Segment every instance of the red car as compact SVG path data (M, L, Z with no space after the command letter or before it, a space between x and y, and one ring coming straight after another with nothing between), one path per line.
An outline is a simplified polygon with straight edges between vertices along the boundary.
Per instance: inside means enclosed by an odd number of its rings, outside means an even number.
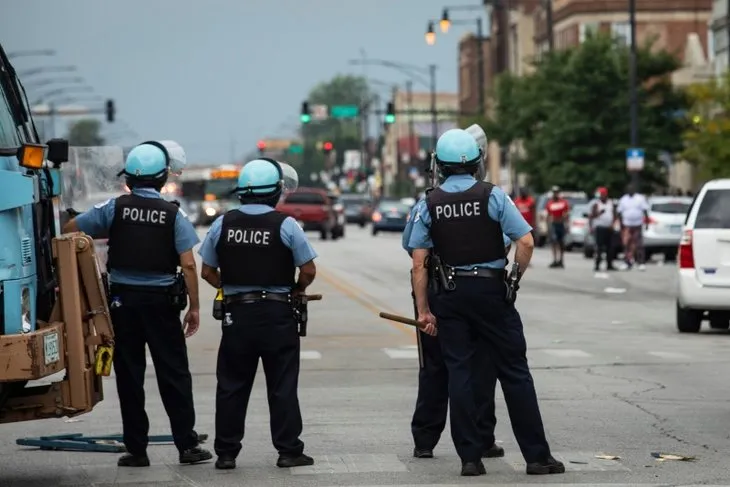
M318 231L322 240L326 240L331 236L333 240L339 238L341 235L337 228L337 214L327 192L322 189L301 187L293 191L284 194L277 205L276 210L297 220L304 231Z

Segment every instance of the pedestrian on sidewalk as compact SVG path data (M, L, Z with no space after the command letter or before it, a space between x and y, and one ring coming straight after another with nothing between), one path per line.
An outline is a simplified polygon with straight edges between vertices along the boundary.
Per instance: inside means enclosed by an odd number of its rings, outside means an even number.
M594 235L595 247L595 258L594 271L599 272L603 253L606 253L607 270L610 271L616 270L613 264L614 256L614 248L613 244L614 234L615 212L614 203L608 197L608 191L606 187L599 187L596 191L594 200L591 206L591 211L589 217L589 225Z
M564 268L563 258L565 249L564 240L566 232L566 225L568 217L570 213L570 206L569 202L561 197L559 186L553 186L551 193L552 194L546 205L549 232L554 260L549 267L552 268Z
M648 212L649 208L648 203L644 195L636 192L636 187L631 183L627 188L627 192L622 197L619 202L617 210L617 218L621 224L622 237L624 248L624 258L627 271L629 270L636 264L639 271L645 271L643 239L643 229L648 226Z

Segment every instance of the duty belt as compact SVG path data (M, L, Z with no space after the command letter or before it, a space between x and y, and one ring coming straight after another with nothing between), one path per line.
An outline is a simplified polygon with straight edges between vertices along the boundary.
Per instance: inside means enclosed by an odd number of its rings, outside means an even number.
M273 293L265 291L255 292L239 293L224 297L224 302L226 305L242 303L252 303L264 301L270 301L288 303L292 303L292 298L290 293Z
M171 295L172 285L158 286L131 285L115 283L110 283L109 287L112 293L119 292L125 292L145 294L156 294Z
M449 274L454 277L469 277L492 278L498 278L503 279L505 276L505 269L501 269L479 268L475 267L469 270L461 269L457 269L453 268L449 269Z

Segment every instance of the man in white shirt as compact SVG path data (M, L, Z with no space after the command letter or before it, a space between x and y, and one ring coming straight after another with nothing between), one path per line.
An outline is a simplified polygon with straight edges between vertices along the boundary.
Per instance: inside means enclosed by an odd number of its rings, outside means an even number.
M636 262L639 270L645 270L644 259L642 230L647 224L648 213L649 207L646 199L643 195L636 193L634 185L628 185L627 192L620 200L617 210L617 218L619 218L621 225L625 259L628 271Z
M615 270L613 263L614 257L614 232L613 228L615 221L615 214L613 201L608 198L608 191L606 187L599 187L596 191L589 216L590 226L594 233L595 247L595 258L594 271L599 272L603 252L606 252L607 271L611 271Z

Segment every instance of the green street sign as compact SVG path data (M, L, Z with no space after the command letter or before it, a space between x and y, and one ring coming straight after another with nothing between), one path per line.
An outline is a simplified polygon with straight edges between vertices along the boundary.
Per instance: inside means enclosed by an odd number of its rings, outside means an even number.
M356 118L359 114L359 107L356 105L334 105L330 107L330 116L334 118Z
M299 154L303 153L303 145L297 144L293 144L289 146L289 152L293 154Z

